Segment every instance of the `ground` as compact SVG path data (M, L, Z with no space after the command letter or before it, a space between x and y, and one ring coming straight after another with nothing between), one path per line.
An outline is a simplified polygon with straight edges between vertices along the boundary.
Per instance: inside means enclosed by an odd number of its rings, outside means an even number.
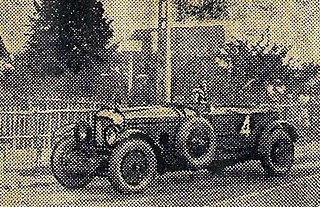
M6 181L2 181L0 202L1 206L118 206L209 206L298 206L320 206L320 142L316 141L309 142L298 142L296 145L296 162L292 170L288 175L280 177L269 177L265 176L259 162L253 162L253 161L227 168L222 174L210 175L206 170L194 172L185 171L172 173L167 173L157 178L153 185L147 191L137 195L121 195L113 190L106 178L96 178L89 186L84 189L72 191L64 188L57 183L51 175L40 174L31 176L23 176L15 174L6 174Z

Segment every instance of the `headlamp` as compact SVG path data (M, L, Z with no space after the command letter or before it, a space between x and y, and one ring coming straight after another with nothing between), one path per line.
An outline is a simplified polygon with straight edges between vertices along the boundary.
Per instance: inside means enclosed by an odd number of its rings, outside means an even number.
M81 141L85 141L87 138L87 130L85 129L79 129L79 133L78 131L79 135L80 142Z
M113 128L110 128L106 134L106 141L108 145L114 145L116 143L117 139L117 132L118 132L116 128L112 127Z
M84 142L88 140L90 138L89 135L91 129L86 123L82 122L81 122L79 123L78 124L76 134L78 139L80 140L78 141Z

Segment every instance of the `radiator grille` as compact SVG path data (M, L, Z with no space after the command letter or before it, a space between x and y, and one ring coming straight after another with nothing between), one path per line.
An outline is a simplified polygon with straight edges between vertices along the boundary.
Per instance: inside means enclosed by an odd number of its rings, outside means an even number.
M98 118L96 124L96 130L95 128L96 136L96 142L98 146L105 146L106 142L106 133L111 126L112 123L111 120L103 118Z

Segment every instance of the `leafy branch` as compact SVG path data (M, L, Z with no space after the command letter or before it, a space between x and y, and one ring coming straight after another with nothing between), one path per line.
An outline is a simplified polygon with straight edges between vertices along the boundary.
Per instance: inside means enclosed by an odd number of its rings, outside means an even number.
M177 10L177 18L176 16L177 21L182 21L188 18L196 18L197 20L214 19L223 19L227 17L228 17L227 6L227 0L201 0L197 3L192 2L192 0L174 0Z

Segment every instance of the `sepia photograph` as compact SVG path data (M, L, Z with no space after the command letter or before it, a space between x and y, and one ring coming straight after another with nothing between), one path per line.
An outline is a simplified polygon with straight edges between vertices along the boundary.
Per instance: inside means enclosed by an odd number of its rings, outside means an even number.
M0 207L84 206L97 207L237 207L320 207L320 3L316 0L0 0Z

